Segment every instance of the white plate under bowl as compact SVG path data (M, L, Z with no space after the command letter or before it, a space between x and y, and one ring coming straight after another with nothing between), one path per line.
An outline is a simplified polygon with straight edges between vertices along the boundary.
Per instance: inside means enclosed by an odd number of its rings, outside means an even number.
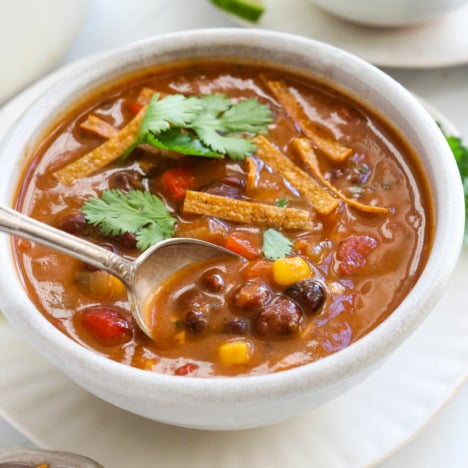
M306 0L264 0L265 12L257 24L248 23L232 15L233 19L244 26L294 33L325 42L348 51L378 66L413 68L444 67L468 63L468 5L452 12L442 18L419 26L400 28L379 28L362 26L345 21L325 12Z
M406 442L452 397L468 376L468 296L465 291L468 274L468 248L465 247L450 283L441 301L432 314L408 340L372 376L347 393L319 408L294 419L270 427L234 432L207 432L167 426L123 411L86 392L32 350L0 316L0 415L41 448L70 451L90 457L107 467L117 468L157 466L176 468L205 468L230 467L256 468L262 466L270 468L325 466L329 468L358 468L375 464L385 459ZM70 71L69 67L43 80L22 94L0 112L0 138L19 114L51 83ZM447 132L454 133L455 129L441 114L434 117L442 123ZM78 69L80 64L70 66Z

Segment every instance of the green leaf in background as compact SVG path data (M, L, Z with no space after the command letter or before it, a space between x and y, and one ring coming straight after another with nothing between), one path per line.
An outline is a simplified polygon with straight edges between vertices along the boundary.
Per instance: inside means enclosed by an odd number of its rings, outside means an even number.
M213 4L222 9L239 17L247 20L251 22L258 22L264 11L263 0L210 0Z
M465 243L468 243L468 147L464 145L463 141L460 137L452 136L445 135L447 141L454 155L461 177L463 185L465 198L465 235L464 237Z

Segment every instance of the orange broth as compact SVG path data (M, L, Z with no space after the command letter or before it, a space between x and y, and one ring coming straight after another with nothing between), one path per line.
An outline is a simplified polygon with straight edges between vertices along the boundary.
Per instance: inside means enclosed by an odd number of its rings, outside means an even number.
M79 261L29 241L15 240L13 248L21 277L31 299L50 322L75 341L114 360L145 370L179 375L210 376L272 373L315 361L348 346L374 329L395 309L416 282L426 262L432 241L433 211L427 182L415 154L390 126L360 104L321 83L288 72L246 64L235 65L221 60L193 65L179 64L163 67L109 88L70 113L38 146L18 188L17 208L33 217L118 252L129 259L139 256L131 234L111 238L83 221L81 207L88 197L98 197L105 189L146 190L160 197L177 220L175 237L195 237L225 246L243 244L249 257L248 261L211 262L184 270L160 287L150 306L157 339L151 341L139 330L130 315L126 296L117 291L107 278ZM389 214L366 214L341 201L337 209L327 216L317 213L291 184L253 155L257 180L255 189L246 189L246 162L190 156L168 158L138 147L124 163L114 162L98 172L67 187L58 181L53 172L105 142L103 138L79 127L91 112L119 130L135 116L137 96L144 85L165 94L201 95L219 93L235 99L255 98L273 111L274 120L266 136L279 150L305 171L291 145L294 138L303 137L299 128L266 87L260 72L274 79L283 80L324 135L352 149L352 155L341 163L332 162L317 150L321 173L340 191L357 201L389 208ZM273 262L264 258L261 246L265 226L239 223L214 217L182 214L182 201L164 185L164 174L175 169L190 173L192 189L237 199L306 210L312 214L313 229L304 230L279 229L294 245L289 257L300 257L310 268L306 288L318 289L318 307L311 307L297 295L306 294L299 286L278 284L273 273ZM239 360L231 347L226 357L220 350L226 343L244 343ZM106 328L106 316L117 328Z

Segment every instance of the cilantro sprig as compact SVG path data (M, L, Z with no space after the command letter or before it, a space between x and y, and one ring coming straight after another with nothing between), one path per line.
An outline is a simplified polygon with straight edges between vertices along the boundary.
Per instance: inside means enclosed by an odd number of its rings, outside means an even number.
M287 238L278 231L274 229L270 228L265 230L263 234L263 243L262 250L265 257L270 260L276 260L285 257L291 253L293 245L290 239Z
M144 250L162 240L172 237L174 233L175 218L171 216L161 199L151 193L135 190L125 193L119 190L107 190L102 193L100 198L91 197L82 205L82 210L87 222L94 226L98 226L104 235L119 235L129 232L135 233L137 242L137 249Z
M461 176L464 189L465 201L465 214L466 218L465 225L465 235L464 237L465 243L468 243L468 147L464 145L463 141L460 137L454 136L447 136L446 134L446 139L453 153Z
M162 149L169 150L188 155L220 158L227 154L232 160L242 160L249 154L255 152L257 146L250 140L254 135L267 132L267 125L273 121L272 114L268 107L260 103L255 99L248 99L235 103L230 99L221 94L208 95L200 97L177 95L171 95L159 100L159 94L154 94L145 113L135 141L126 151L124 158L138 145L147 144Z
M287 207L288 205L288 200L287 200L283 198L276 199L275 206L282 208Z

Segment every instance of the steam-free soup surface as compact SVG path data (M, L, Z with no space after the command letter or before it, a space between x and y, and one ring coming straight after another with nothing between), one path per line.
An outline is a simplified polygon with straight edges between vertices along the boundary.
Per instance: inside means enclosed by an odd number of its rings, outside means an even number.
M157 196L175 221L173 237L195 237L222 245L244 256L246 260L211 261L186 269L156 288L147 309L154 328L154 342L145 336L132 320L124 286L116 279L81 262L26 240L16 240L14 248L19 270L31 300L53 325L77 342L117 361L149 371L192 376L209 376L270 373L309 363L341 350L371 331L395 309L416 281L424 265L431 243L432 212L426 182L414 154L390 127L359 104L325 86L284 71L221 61L195 64L178 64L160 68L97 93L56 126L37 148L18 190L17 208L33 217L132 259L139 255L135 231L113 236L86 220L82 207L91 197L100 198L105 190L115 189L124 197L136 190ZM124 162L117 159L96 172L65 183L56 172L113 138L146 106L152 89L163 99L168 95L205 96L219 93L235 102L253 98L270 110L273 119L262 136L246 134L259 148L244 158L189 156L146 146L137 147ZM330 204L329 213L321 211L309 197L308 186L318 187L316 196ZM244 222L234 219L244 208L243 202L253 203L254 218ZM301 185L281 158L286 158L306 176L307 188ZM193 213L191 197L215 211L213 215ZM327 144L333 152L344 148L348 153L340 161L327 154ZM267 215L259 216L258 205L267 206ZM275 218L289 212L290 221ZM306 216L301 225L298 216Z

